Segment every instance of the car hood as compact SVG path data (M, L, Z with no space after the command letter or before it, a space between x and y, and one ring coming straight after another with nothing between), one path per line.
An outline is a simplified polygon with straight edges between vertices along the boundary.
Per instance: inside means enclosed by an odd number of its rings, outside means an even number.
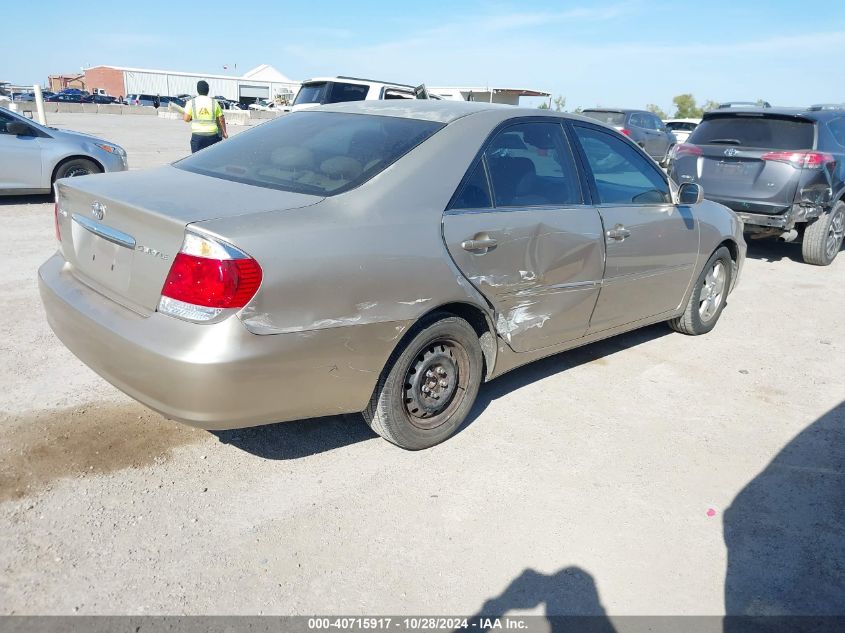
M90 143L101 143L113 146L117 146L116 143L85 133L57 128L46 127L46 131L51 135L62 140L73 141L86 141Z

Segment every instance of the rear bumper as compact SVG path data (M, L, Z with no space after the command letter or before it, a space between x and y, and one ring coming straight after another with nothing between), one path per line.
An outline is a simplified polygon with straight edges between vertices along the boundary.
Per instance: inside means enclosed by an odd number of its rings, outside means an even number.
M738 210L734 210L746 227L746 231L753 231L759 227L771 229L791 230L797 223L806 222L819 216L824 210L820 207L809 207L796 204L785 210L781 209L778 214L752 213Z
M70 273L64 259L57 253L39 269L39 288L49 324L60 340L84 363L123 392L167 417L206 429L219 430L335 414L357 412L365 409L380 373L407 324L392 322L263 336L249 333L236 316L212 325L194 324L157 313L146 318L131 312L81 283Z

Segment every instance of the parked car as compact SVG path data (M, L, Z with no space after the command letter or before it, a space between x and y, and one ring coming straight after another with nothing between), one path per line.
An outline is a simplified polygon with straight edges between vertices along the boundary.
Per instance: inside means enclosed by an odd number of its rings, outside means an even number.
M97 94L93 94L83 98L83 103L108 104L113 104L117 102L117 98L107 95Z
M125 103L129 105L155 106L156 104L157 95L147 94L140 94L134 93L126 96Z
M43 99L47 102L70 103L83 103L89 95L85 95L77 93L58 93Z
M106 172L124 171L128 168L126 153L120 146L105 140L79 133L43 126L34 121L4 109L0 109L0 194L26 194L49 193L54 182L63 178Z
M248 106L248 110L271 111L283 111L281 110L289 111L290 108L279 104L274 101L267 99L263 99L253 103Z
M88 91L80 89L74 88L66 88L61 90L58 94L76 95L87 96L90 94Z
M213 430L358 411L379 434L402 448L421 449L445 440L465 421L481 384L527 362L662 320L690 335L712 330L739 275L745 252L741 223L730 209L702 199L700 185L688 184L674 190L663 172L634 142L583 117L479 103L410 100L401 107L378 101L340 104L280 117L164 168L57 182L56 217L61 246L39 271L41 293L50 326L72 352L118 388L169 417ZM504 150L523 147L515 157Z
M416 99L415 87L410 85L343 76L336 77L316 78L303 82L291 106L284 106L284 111L296 111L326 104L356 101L371 100Z
M691 133L702 120L699 118L685 118L681 119L668 119L664 121L665 125L672 133L675 137L677 143L682 143L686 141Z
M745 231L753 237L776 237L788 242L802 237L802 256L808 264L829 265L839 252L845 232L845 109L810 108L803 109L768 108L716 110L705 114L701 123L692 133L687 142L676 148L669 174L677 183L702 183L708 198L734 209L745 223Z
M644 110L618 109L590 109L582 111L582 115L599 121L616 129L624 135L630 138L657 162L664 167L670 158L670 150L677 142L672 132L659 117L652 113Z

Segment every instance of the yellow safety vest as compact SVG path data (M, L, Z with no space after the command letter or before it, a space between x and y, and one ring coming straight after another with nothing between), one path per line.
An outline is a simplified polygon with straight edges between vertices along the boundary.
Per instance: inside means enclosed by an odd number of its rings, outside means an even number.
M192 134L207 136L217 135L219 133L216 113L220 107L215 100L207 96L197 96L191 102L191 128Z

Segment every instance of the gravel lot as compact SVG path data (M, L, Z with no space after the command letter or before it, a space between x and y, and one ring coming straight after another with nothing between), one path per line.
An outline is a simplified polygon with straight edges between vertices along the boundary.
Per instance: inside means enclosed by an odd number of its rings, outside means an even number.
M354 415L214 434L170 422L131 401L76 360L55 338L46 324L37 291L36 269L55 249L50 198L0 198L0 249L5 255L0 341L0 612L7 614L189 614L198 613L471 614L477 612L655 614L785 613L845 613L845 271L845 254L827 269L800 264L800 244L752 243L743 278L714 332L692 339L658 325L539 362L484 386L469 425L447 443L419 454L402 451L374 436ZM189 131L182 122L140 116L52 115L51 124L105 136L127 148L133 169L163 164L187 153Z

